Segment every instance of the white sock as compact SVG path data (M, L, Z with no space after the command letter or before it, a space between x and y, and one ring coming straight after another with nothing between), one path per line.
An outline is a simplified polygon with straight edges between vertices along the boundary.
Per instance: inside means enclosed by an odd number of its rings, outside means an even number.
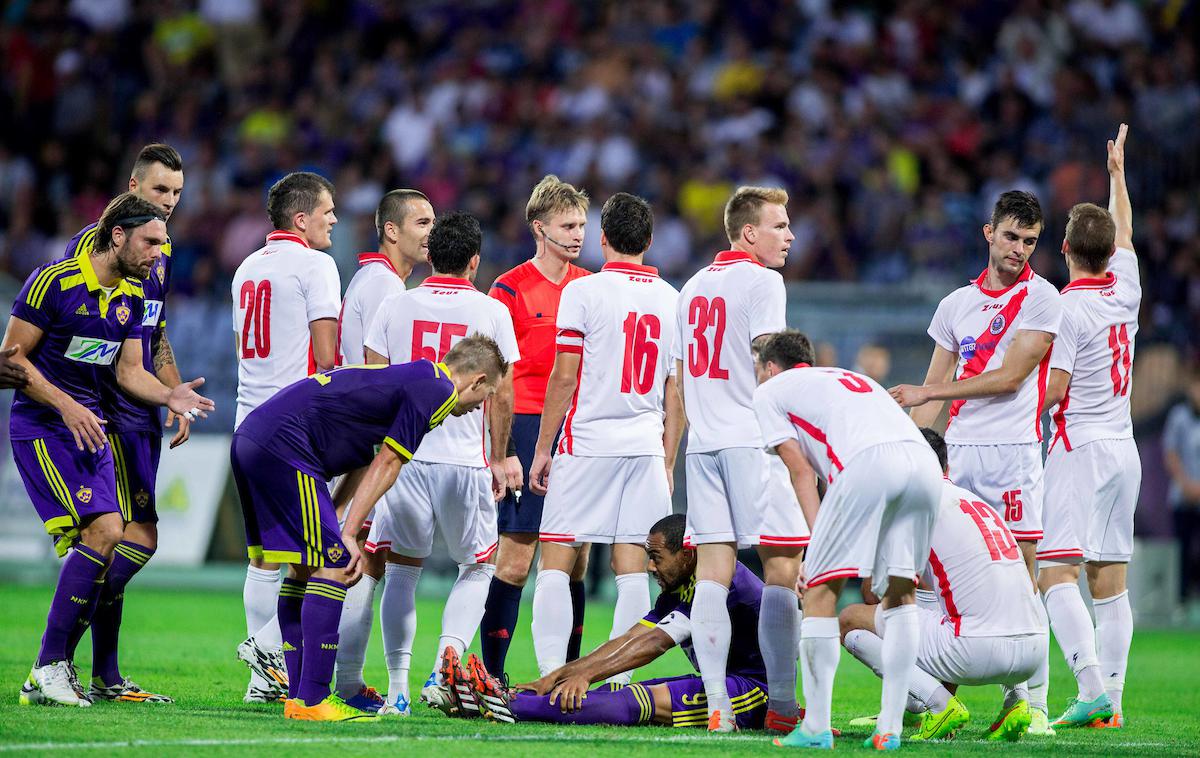
M951 694L939 682L918 667L914 667L905 710L911 713L922 713L928 710L944 710ZM866 630L859 629L848 632L845 636L843 644L848 652L882 679L882 640L876 635ZM918 689L933 702L915 694ZM944 700L940 699L944 692ZM942 693L936 692L940 688Z
M617 596L614 612L613 623L610 634L610 639L620 636L640 621L651 609L649 590L649 574L643 571L634 573L620 574L615 577ZM628 685L632 679L633 671L626 671L608 678L607 682L623 686Z
M883 673L881 707L876 729L877 733L901 735L903 726L903 713L909 690L909 683L915 666L920 637L918 609L913 603L884 610L882 614L886 622L881 652Z
M795 697L797 669L796 653L799 641L801 616L795 591L786 587L765 585L761 594L758 639L766 670L769 696L768 708L786 717L794 717L799 713Z
M1027 690L1030 707L1047 712L1049 678L1049 646L1047 646L1046 653L1033 676L1027 682L1020 684L1018 688L1024 686Z
M532 611L531 630L540 675L544 675L565 664L572 622L572 605L569 586L570 578L566 572L551 569L539 571L536 576Z
M460 564L458 576L447 597L442 618L441 634L438 644L438 652L433 671L437 671L440 666L442 652L447 647L453 647L461 657L473 639L481 622L492 577L495 572L495 565L486 564Z
M254 634L254 638L259 647L268 650L276 650L282 647L282 637L277 614L273 614L261 628Z
M1113 597L1092 601L1095 614L1099 665L1105 689L1113 703L1114 710L1118 713L1122 712L1121 702L1133 632L1133 618L1127 590Z
M243 599L248 636L253 636L259 646L267 649L278 648L282 643L276 619L273 624L276 640L273 645L270 633L264 638L259 631L270 622L274 620L277 610L280 581L280 571L261 569L248 564L243 589ZM249 685L262 689L270 688L273 683L252 672Z
M339 625L339 637L336 661L336 693L344 699L357 695L364 686L363 669L365 655L371 632L374 596L378 581L365 573L357 584L348 588Z
M801 624L800 660L806 713L802 726L808 734L817 734L830 730L833 686L840 655L838 642L839 626L837 618L821 617L805 617Z
M709 713L722 709L732 715L732 707L726 685L726 668L731 636L731 623L727 606L728 588L715 581L701 580L696 582L691 613L693 648L704 685Z
M1078 695L1081 701L1092 701L1104 692L1095 646L1095 630L1077 584L1068 581L1050 587L1044 594L1044 601L1053 633L1067 663L1078 682Z
M422 569L418 567L388 563L385 570L385 580L380 603L380 620L385 658L389 679L387 701L394 704L399 694L409 699L409 674L411 663L412 648L416 632L416 613L415 600L416 588Z
M876 676L882 678L882 639L872 632L862 629L855 629L846 634L842 644L851 655L871 669Z
M1002 709L1006 709L1013 705L1020 700L1030 700L1030 695L1027 687L1027 683L1021 683L1014 686L1002 686L1002 690L1004 694Z

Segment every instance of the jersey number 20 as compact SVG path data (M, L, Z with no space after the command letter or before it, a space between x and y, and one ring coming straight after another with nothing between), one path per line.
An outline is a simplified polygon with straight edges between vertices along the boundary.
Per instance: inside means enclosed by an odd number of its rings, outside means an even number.
M259 282L245 281L240 289L239 298L239 306L245 313L243 326L241 332L241 359L265 358L269 356L271 347L270 324L271 294L271 283L268 279Z

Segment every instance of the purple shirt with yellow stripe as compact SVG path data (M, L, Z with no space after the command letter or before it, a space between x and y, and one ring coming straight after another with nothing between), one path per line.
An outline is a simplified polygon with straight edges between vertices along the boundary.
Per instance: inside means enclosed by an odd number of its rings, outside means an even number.
M283 389L252 412L239 427L234 436L243 435L297 469L318 478L329 479L370 463L379 445L389 446L408 462L427 433L442 423L454 408L458 398L447 366L423 360L404 364L342 367L313 375Z
M65 258L45 265L33 272L23 286L12 308L12 315L42 329L43 337L27 357L50 383L102 418L100 386L110 379L115 382L115 362L123 342L142 335L143 291L137 280L123 279L110 292L101 287L89 254ZM50 406L37 402L18 390L14 397L10 421L10 437L15 440L29 440L45 436L69 434L58 412Z

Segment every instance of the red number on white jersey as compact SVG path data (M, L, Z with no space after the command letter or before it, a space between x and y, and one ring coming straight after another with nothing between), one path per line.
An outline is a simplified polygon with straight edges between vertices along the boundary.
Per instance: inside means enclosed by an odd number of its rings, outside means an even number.
M839 380L840 383L852 392L861 393L869 393L873 391L872 387L860 377L850 372L842 372L843 376Z
M1023 503L1020 497L1022 492L1019 488L1015 490L1007 491L1002 494L1002 500L1005 505L1005 514L1004 518L1006 522L1016 522L1022 520L1023 516Z
M244 309L245 315L241 337L241 359L266 358L270 353L271 345L270 338L271 283L268 279L258 282L244 281L239 294L239 307Z
M466 336L467 332L467 326L462 324L444 323L420 320L415 320L413 324L412 347L412 361L424 359L434 362L441 361L458 340ZM439 335L436 348L426 343L427 335Z
M1114 396L1119 395L1123 396L1128 393L1130 384L1132 356L1128 334L1127 325L1121 324L1119 328L1115 325L1110 326L1108 341L1113 357L1113 363L1111 369L1111 376L1113 384Z
M627 394L631 392L641 395L648 394L654 385L659 353L658 341L661 336L661 323L657 316L649 314L640 315L630 312L622 324L625 339L621 386L621 392Z
M688 349L688 368L693 377L707 376L713 379L729 379L729 372L720 366L720 359L726 325L726 304L724 298L718 296L711 301L702 296L696 296L688 306L689 325L694 327L693 340ZM714 329L711 352L707 335L710 326Z
M959 504L961 510L966 514L971 517L979 529L983 537L992 561L998 561L1002 558L1009 560L1017 560L1020 555L1016 542L1011 533L992 508L983 503L976 501L968 501L964 499Z

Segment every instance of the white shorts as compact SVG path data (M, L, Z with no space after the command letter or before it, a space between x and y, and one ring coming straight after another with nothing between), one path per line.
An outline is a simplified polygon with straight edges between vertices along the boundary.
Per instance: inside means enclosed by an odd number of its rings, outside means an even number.
M713 543L737 543L739 548L760 545L802 548L808 544L810 532L792 486L786 467L780 459L760 449L743 447L686 455L687 509L686 546Z
M848 577L872 577L872 591L882 597L891 576L916 580L928 562L932 532L944 485L940 467L933 450L923 443L899 442L878 445L862 451L849 460L830 486L821 504L805 559L805 569L809 587Z
M495 550L497 541L496 506L491 494L491 474L489 470L459 465L413 461L405 464L396 482L377 507L365 549L373 553L385 550L412 558L426 558L432 553L435 525L448 547L451 559L460 565L486 562Z
M974 493L1001 514L1014 537L1020 541L1039 541L1043 535L1042 521L1043 501L1043 467L1040 443L995 445L948 445L949 476L954 483Z
M1013 686L1029 679L1044 659L1048 648L1048 634L1044 633L988 637L955 636L954 627L941 613L919 608L921 632L916 666L940 681L969 686L991 684Z
M643 544L651 527L672 512L670 493L663 456L611 457L584 457L561 453L553 457L548 490L543 507L540 541L574 544L585 543L622 543Z
M1055 444L1046 461L1046 503L1043 515L1045 537L1038 546L1037 558L1041 561L1060 563L1077 563L1084 560L1095 561L1129 562L1133 549L1134 514L1141 484L1141 463L1136 444L1132 438L1091 441L1067 451L1064 444Z

